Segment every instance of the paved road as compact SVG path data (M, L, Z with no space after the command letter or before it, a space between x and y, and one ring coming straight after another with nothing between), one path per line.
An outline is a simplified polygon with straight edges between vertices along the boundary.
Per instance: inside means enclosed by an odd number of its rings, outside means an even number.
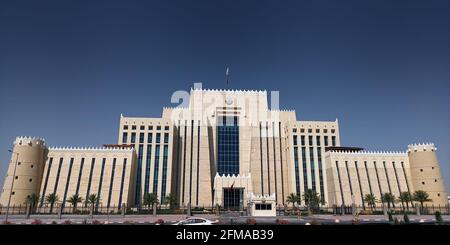
M125 217L120 215L95 215L92 219L87 215L63 215L60 220L56 215L32 215L29 220L23 215L9 215L9 221L14 224L30 224L36 219L41 220L43 224L50 224L53 222L60 224L68 220L73 224L82 224L85 222L90 223L95 220L105 224L126 224L130 223L135 224L154 224L158 219L162 219L167 225L186 218L186 215L157 215L156 217L152 215L126 215ZM303 225L307 223L334 224L351 224L352 222L353 216L349 215L344 216L324 215L316 215L304 217L291 216L273 217L228 217L224 216L220 217L213 215L203 214L199 214L194 217L201 217L212 220L220 220L220 224L246 224L248 218L256 219L255 220L257 224L276 224L278 218L287 221L288 224L299 224ZM387 216L377 215L362 215L359 218L361 224L385 224L389 223ZM435 219L434 215L423 215L419 216L411 215L409 217L411 223L434 223ZM442 215L443 218L446 223L450 223L450 215ZM5 219L5 215L0 215L0 224ZM400 221L403 220L403 215L398 215L396 216Z
M91 223L93 221L98 221L102 223L109 224L125 224L129 223L138 224L154 224L157 220L162 219L166 223L173 223L177 221L182 220L188 217L184 215L157 215L156 217L152 215L126 215L125 217L121 215L94 215L92 219L89 215L63 215L60 220L57 215L32 215L29 220L23 215L10 215L8 219L11 223L16 224L28 224L32 223L36 219L41 220L43 224L51 224L53 221L59 224L69 220L74 224L83 224L83 222ZM197 215L194 217L201 217L212 220L218 220L218 217L211 215ZM5 220L5 215L0 215L0 224Z

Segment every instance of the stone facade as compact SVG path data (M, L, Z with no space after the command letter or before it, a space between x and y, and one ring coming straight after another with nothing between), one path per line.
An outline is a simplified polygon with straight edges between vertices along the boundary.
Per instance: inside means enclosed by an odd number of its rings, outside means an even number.
M428 192L433 204L443 204L447 196L436 156L435 147L431 144L409 146L408 152L347 152L339 150L341 146L338 120L326 121L299 121L294 110L280 110L274 103L275 94L271 94L271 104L269 109L268 93L263 91L208 90L194 88L180 106L175 108L163 108L162 116L157 118L120 116L118 148L48 148L43 139L17 138L0 200L0 205L7 205L11 191L12 177L16 178L10 204L23 204L27 196L34 193L44 196L55 192L63 203L71 195L78 193L83 198L92 193L100 195L101 205L117 206L124 203L129 207L141 207L144 193L156 193L161 203L170 194L175 195L179 206L230 206L242 208L248 204L248 196L273 196L275 205L285 205L287 196L292 192L302 196L309 188L319 194L322 201L329 205L362 204L365 193L372 193L378 197L387 192L397 195L404 191L424 190ZM14 173L15 162L20 162ZM94 159L94 168L90 168Z

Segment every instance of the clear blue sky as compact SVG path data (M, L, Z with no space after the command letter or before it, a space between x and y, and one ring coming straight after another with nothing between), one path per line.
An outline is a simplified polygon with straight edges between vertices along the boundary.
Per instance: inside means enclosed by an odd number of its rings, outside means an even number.
M119 113L131 116L160 116L163 106L169 106L172 92L179 89L189 89L194 82L202 81L205 88L263 89L280 91L281 107L296 110L300 120L332 120L339 118L342 143L349 146L360 146L374 150L405 150L408 144L416 142L435 142L447 187L450 191L450 4L448 0L362 1L327 1L321 0L297 1L187 1L92 1L37 1L0 1L0 179L2 184L10 156L8 150L15 137L20 135L43 136L51 146L96 146L117 141ZM231 84L226 86L224 76L226 65L230 66Z

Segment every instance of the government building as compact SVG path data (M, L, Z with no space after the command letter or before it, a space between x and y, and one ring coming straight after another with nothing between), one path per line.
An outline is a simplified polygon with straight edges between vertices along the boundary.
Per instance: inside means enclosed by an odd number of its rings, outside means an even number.
M426 191L430 197L429 205L448 205L447 194L436 155L436 148L432 143L408 145L403 152L370 152L358 147L341 147L338 121L299 121L294 110L279 110L269 105L267 91L214 90L193 88L190 92L186 105L172 108L163 108L161 117L149 118L120 116L117 143L95 148L51 147L42 138L20 137L15 138L11 159L0 197L0 205L23 205L27 197L34 193L42 197L55 192L63 206L71 206L66 200L75 193L85 200L91 194L96 194L99 198L96 205L111 207L142 207L144 193L155 193L162 203L170 193L176 196L177 206L206 207L220 206L231 209L243 208L256 200L270 200L270 206L258 205L264 209L288 204L287 197L291 192L301 196L310 189L317 193L326 205L364 205L364 195L373 194L379 201L382 194L390 193L397 197L402 192ZM45 205L43 197L39 205Z

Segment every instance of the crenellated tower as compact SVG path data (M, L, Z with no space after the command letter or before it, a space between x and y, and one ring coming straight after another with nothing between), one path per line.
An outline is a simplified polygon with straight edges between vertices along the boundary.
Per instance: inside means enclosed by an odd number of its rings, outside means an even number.
M14 144L10 162L0 198L0 204L4 206L8 205L9 199L11 194L10 205L23 205L26 201L27 197L33 194L39 195L40 186L42 181L43 172L45 160L48 151L44 139L31 137L17 137Z
M413 190L422 190L427 192L432 200L433 205L448 205L448 196L445 187L436 153L436 147L431 143L425 143L421 144L408 145L408 153Z

